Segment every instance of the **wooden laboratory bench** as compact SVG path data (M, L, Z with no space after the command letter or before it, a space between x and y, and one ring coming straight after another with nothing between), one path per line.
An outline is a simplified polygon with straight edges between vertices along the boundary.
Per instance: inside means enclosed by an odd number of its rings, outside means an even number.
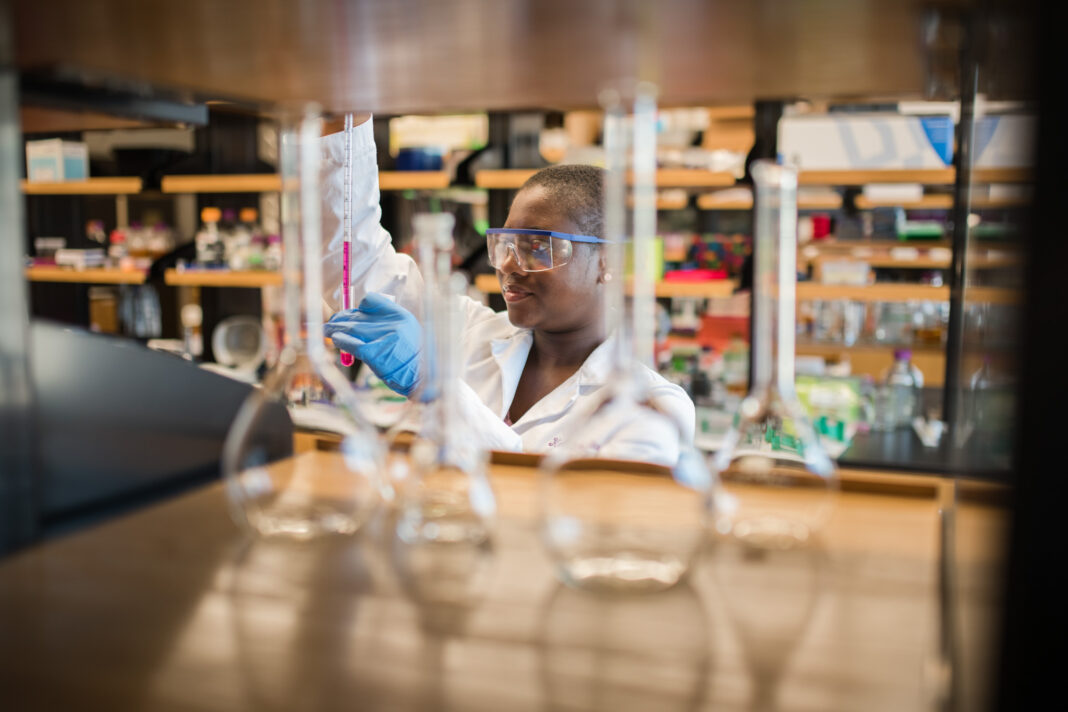
M229 518L223 485L217 483L114 521L0 560L0 688L10 709L262 710L267 709L515 710L574 709L612 710L748 709L755 692L777 690L780 710L892 710L932 708L938 619L936 572L939 512L936 498L842 492L819 553L743 561L707 547L687 582L666 593L600 597L560 585L535 533L537 473L524 465L493 464L492 475L500 514L492 553L475 568L478 584L467 590L441 569L425 580L413 575L405 550L391 539L384 518L374 519L356 538L304 544L248 540ZM969 609L969 644L985 650L988 606L984 576L996 568L1004 517L995 507L975 505L958 527L960 566L978 603ZM294 456L314 469L337 467L338 453L313 451Z

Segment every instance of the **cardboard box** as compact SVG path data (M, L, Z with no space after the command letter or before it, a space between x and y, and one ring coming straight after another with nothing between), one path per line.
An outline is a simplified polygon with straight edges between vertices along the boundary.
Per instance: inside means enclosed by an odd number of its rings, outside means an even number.
M780 157L803 170L900 169L940 169L953 165L954 125L951 116L914 116L889 114L852 114L786 117L780 121L778 140Z
M31 182L51 182L84 180L88 178L88 144L58 139L27 141L26 146L27 180Z

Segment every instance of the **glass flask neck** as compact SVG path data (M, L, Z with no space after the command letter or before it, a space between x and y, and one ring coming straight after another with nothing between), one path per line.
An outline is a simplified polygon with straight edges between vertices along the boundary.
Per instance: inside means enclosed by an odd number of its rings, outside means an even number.
M769 161L757 161L753 166L755 201L753 268L753 371L750 391L751 395L762 395L775 388L781 394L793 394L795 389L795 369L794 365L795 337L797 227L797 171L794 167L778 165Z
M612 278L605 283L605 301L606 335L613 340L612 361L617 384L629 379L642 364L655 370L655 317L654 258L656 226L656 91L653 85L640 84L635 88L633 116L626 116L620 96L613 92L602 98L605 111L605 148L606 152L605 205L605 252L607 272ZM627 223L627 156L632 155L633 209L629 232ZM630 283L632 298L627 301L624 277L629 254L631 268Z
M437 412L433 417L433 421L454 414L459 374L459 341L457 337L460 332L452 282L452 255L454 218L450 213L419 214L413 217L417 258L424 281L423 302L423 323L426 340L424 351L427 357L424 361L422 391L422 400L435 402Z

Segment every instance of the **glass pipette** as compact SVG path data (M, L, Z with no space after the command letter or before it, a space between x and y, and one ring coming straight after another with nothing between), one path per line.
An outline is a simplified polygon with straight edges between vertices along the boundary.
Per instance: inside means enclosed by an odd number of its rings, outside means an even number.
M344 310L352 309L351 270L352 219L352 166L353 128L353 115L350 113L345 116L344 130L345 138L344 179L344 206L343 210L344 232L342 276L342 304ZM352 354L342 351L340 355L341 364L347 367L352 366L355 360Z

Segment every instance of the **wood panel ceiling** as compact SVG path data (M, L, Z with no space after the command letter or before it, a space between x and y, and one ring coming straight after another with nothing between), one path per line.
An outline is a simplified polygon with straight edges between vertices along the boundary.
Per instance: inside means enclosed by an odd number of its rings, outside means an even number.
M923 92L924 61L921 37L923 11L930 3L913 0L661 0L657 2L609 0L186 0L166 2L127 0L15 0L16 59L22 70L62 67L94 75L148 82L162 87L195 90L201 98L235 99L282 106L317 100L329 110L368 110L387 112L513 109L527 107L581 108L595 105L598 88L614 77L644 75L660 83L663 105L746 103L758 98L878 96L915 97Z

